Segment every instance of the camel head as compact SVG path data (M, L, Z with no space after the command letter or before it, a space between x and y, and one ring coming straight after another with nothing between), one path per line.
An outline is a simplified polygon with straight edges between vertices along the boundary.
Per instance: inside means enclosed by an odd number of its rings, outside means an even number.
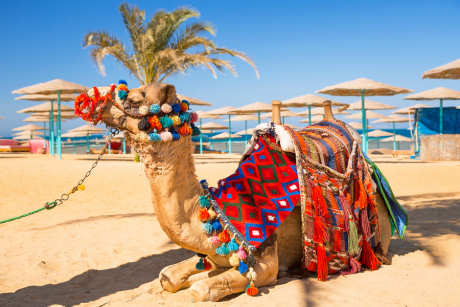
M154 83L133 89L128 89L125 81L121 81L118 86L112 85L108 87L92 87L88 92L78 96L75 102L75 113L82 118L95 124L100 121L104 122L107 126L124 131L130 140L148 142L169 142L200 133L193 123L197 120L197 114L190 111L189 101L177 99L174 85L159 83Z

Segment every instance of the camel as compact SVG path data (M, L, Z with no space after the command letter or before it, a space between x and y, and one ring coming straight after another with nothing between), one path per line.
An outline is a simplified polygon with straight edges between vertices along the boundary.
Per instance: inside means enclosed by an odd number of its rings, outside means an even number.
M195 172L191 137L181 137L178 141L164 142L151 142L146 132L139 130L140 117L151 104L174 104L177 99L174 85L156 83L129 90L127 97L122 104L115 105L112 101L107 102L102 113L102 121L108 126L125 131L126 141L140 156L150 185L153 205L157 219L162 229L172 241L183 248L206 255L213 268L207 271L201 271L196 268L196 263L200 258L196 256L176 264L165 267L158 276L162 287L171 293L184 289L189 292L194 301L218 301L229 295L244 292L249 280L247 276L241 274L230 263L229 257L216 254L216 249L208 239L208 235L202 230L201 223L197 216L200 209L199 198L203 191ZM256 262L252 276L257 287L275 285L279 276L285 276L289 270L299 267L303 251L300 226L301 220L300 208L297 206L275 233L266 240L254 255ZM377 240L380 246L380 257L384 258L387 253L390 241L391 233L387 210L381 198L375 192L380 229L380 236ZM275 122L279 124L279 115L275 115Z

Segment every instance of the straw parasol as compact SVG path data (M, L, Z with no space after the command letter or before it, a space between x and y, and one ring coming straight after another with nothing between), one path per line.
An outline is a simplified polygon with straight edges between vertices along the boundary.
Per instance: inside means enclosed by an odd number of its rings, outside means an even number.
M28 94L30 95L25 95L19 96L14 99L17 101L57 101L57 94ZM73 94L63 94L61 95L60 96L60 101L74 101L77 95Z
M178 98L178 99L182 100L186 100L192 105L207 106L211 106L212 104L208 102L195 98L188 97L180 94L176 94Z
M41 104L26 108L17 111L17 113L47 113L51 112L52 108L52 103L50 102L46 102ZM74 108L67 106L61 106L61 112L74 112ZM53 110L53 113L57 113L57 110Z
M71 136L73 135L74 137L79 136L86 136L87 148L86 152L89 153L90 149L90 144L89 137L90 135L103 134L108 130L91 125L83 125L81 126L80 126L70 130L66 133L66 137ZM110 133L109 136L110 138Z
M57 138L56 147L59 159L63 158L62 157L61 128L61 95L66 94L80 93L85 91L88 89L81 85L71 82L59 79L55 79L50 81L33 85L16 90L12 92L13 94L32 95L39 94L46 95L50 95L55 94L56 96L58 114L57 119ZM50 115L50 154L54 155L54 118ZM50 114L55 113L53 112L53 104L51 104L51 109ZM53 100L48 98L43 98L43 100Z
M240 135L236 134L231 134L231 136L228 132L225 132L221 133L210 138L213 139L224 139L233 138L237 138L241 137Z
M318 116L314 116L308 119L304 119L299 121L302 123L307 123L308 125L312 125L310 124L313 123L319 122L323 120L323 116L317 115Z
M240 136L248 135L252 135L256 128L248 128L250 129L246 129L238 132L236 134Z
M32 124L28 124L26 125L20 126L12 129L12 131L33 131L43 130L47 129L38 125Z
M331 86L326 87L318 91L318 93L340 96L361 96L361 106L363 129L363 150L366 154L368 150L367 137L367 124L365 104L365 96L390 96L398 94L410 93L411 90L390 85L365 78L359 78L354 80L349 81Z
M257 114L258 122L259 125L261 121L261 113L273 112L272 111L272 106L273 105L262 102L256 102L243 106L232 111L231 114Z
M439 87L433 89L424 91L422 92L407 96L403 99L410 100L440 100L440 110L439 114L440 122L440 134L443 134L443 100L460 100L460 92L450 89L443 87Z
M221 124L220 124L213 122L209 122L207 123L202 125L201 130L210 130L208 131L217 130L223 130L228 128L228 127Z
M355 129L361 129L361 130L363 129L362 122L349 122L348 125ZM374 128L370 125L367 125L367 128Z
M434 68L423 73L422 77L423 79L427 78L436 79L460 79L460 59L457 59L447 64Z
M306 94L306 95L294 97L286 100L282 101L282 106L298 108L296 107L308 107L305 113L308 117L309 121L308 122L311 126L311 115L313 115L312 111L312 107L323 107L325 101L330 101L330 100L326 98L316 95L310 94ZM338 102L332 101L332 106L344 106L344 104Z
M14 137L21 139L27 140L36 138L38 137L36 136L43 135L43 132L39 131L27 130L23 130L25 131L21 131L14 134Z
M369 131L368 136L373 137L386 137L391 136L394 134L383 130L375 130L370 132Z
M381 114L371 111L367 111L366 118L367 119L380 119L385 118L385 116ZM363 113L359 112L357 112L350 115L347 115L346 118L353 119L362 119L363 117Z
M408 115L415 113L415 110L419 108L428 108L431 106L424 104L417 104L404 108L399 109L391 113L398 114L410 114Z
M379 140L382 142L393 142L393 150L399 150L400 146L400 142L411 142L412 140L413 139L400 135L393 135L393 136Z
M396 130L395 125L396 123L409 122L409 119L407 118L396 115L391 115L393 116L388 116L374 121L374 123L392 123L393 135L394 140L393 141L393 149L396 150Z
M378 102L368 99L365 100L364 109L367 110L383 110L394 109L397 107ZM361 101L357 101L349 105L349 110L361 110L362 108L362 103Z

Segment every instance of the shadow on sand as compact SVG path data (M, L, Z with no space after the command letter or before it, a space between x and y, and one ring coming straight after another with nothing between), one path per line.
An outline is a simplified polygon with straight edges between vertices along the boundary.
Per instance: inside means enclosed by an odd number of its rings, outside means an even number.
M179 262L194 255L194 253L183 249L173 249L160 254L156 254L141 258L134 262L126 263L117 267L103 270L89 270L70 279L71 280L56 284L49 284L41 286L31 286L20 289L13 293L6 293L0 294L0 306L41 306L49 306L55 304L67 306L72 306L96 300L102 297L110 295L119 291L134 289L157 278L160 271L165 266Z

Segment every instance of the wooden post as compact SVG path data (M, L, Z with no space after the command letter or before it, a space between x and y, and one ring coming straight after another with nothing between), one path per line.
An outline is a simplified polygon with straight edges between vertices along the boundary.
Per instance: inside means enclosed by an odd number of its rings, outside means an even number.
M328 100L323 103L324 113L324 120L327 121L333 121L334 119L333 113L332 110L332 102Z
M281 124L281 118L280 113L281 105L281 101L277 100L273 100L272 103L272 122L276 124Z

